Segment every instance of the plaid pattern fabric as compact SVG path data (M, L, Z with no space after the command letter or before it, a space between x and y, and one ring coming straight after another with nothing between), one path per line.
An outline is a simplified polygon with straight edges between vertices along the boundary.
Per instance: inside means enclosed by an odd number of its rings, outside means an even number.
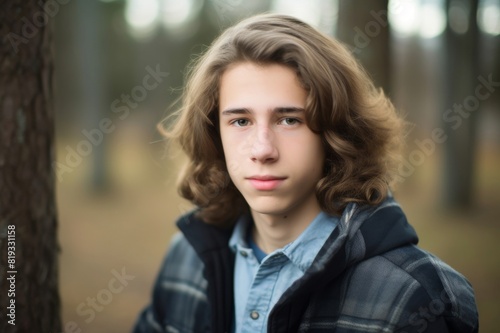
M415 245L418 240L400 208L392 198L388 198L384 203L376 207L360 206L352 203L345 209L338 226L318 255L310 269L284 293L269 315L268 332L312 332L359 333L363 332L436 333L457 332L470 333L478 331L478 316L472 287L464 277L433 255L420 249ZM230 332L233 310L231 298L232 281L222 278L232 275L228 244L230 231L223 231L199 221L192 213L180 218L178 225L185 235L178 234L173 240L154 287L152 303L141 313L133 333L166 332Z

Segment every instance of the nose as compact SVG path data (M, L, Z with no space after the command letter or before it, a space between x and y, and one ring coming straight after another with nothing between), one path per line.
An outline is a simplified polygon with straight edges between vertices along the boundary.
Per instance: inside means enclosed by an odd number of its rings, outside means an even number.
M279 158L279 154L278 150L276 146L274 134L270 128L266 126L260 126L256 128L256 132L253 138L251 149L251 160L255 162L268 163L273 163Z

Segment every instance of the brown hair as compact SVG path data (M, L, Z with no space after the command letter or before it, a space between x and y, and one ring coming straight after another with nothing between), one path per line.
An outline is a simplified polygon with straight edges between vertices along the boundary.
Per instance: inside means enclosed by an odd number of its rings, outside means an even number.
M199 214L206 222L221 225L229 224L248 207L244 199L229 178L218 130L218 99L220 79L225 69L232 64L246 61L264 65L273 63L285 65L294 70L308 94L306 102L306 118L308 126L323 139L326 155L323 178L317 183L316 194L322 209L329 214L340 214L349 202L377 204L384 200L394 179L402 143L403 121L396 113L392 104L381 90L377 90L363 69L342 44L295 18L282 15L262 14L247 19L228 29L216 39L207 51L195 61L188 74L187 81L175 122L164 134L178 142L189 159L180 180L179 189L181 195L199 207Z

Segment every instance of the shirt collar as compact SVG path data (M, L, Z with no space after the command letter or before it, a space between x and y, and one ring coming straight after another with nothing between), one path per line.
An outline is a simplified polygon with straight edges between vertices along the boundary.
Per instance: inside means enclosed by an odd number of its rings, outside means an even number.
M304 272L309 268L327 239L337 226L339 220L338 217L331 216L321 211L301 234L297 239L280 249L275 250L272 254L282 253L295 265ZM253 222L250 215L245 214L239 218L235 225L232 235L229 241L229 245L233 253L237 251L238 247L249 248L246 238L250 225Z
M243 214L237 221L233 230L229 243L230 249L234 252L238 251L238 246L246 248L250 247L248 246L246 239L246 235L251 223L253 223L249 214Z
M304 272L311 266L315 258L323 246L330 235L337 226L339 220L338 217L331 216L322 211L314 218L314 219L307 228L303 231L299 237L281 249L277 250L281 252L288 257L291 262Z

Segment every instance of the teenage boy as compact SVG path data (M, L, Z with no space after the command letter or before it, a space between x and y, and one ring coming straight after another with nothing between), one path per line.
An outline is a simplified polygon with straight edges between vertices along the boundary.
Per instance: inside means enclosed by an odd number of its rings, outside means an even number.
M196 63L189 75L177 121L165 134L180 144L189 160L180 182L180 194L198 207L176 222L182 233L175 237L154 287L152 302L139 317L135 332L429 332L478 332L478 317L472 288L465 278L437 258L417 247L417 235L390 194L390 184L394 178L402 140L403 122L383 92L375 89L365 72L342 45L295 18L266 14L250 18L225 31Z

